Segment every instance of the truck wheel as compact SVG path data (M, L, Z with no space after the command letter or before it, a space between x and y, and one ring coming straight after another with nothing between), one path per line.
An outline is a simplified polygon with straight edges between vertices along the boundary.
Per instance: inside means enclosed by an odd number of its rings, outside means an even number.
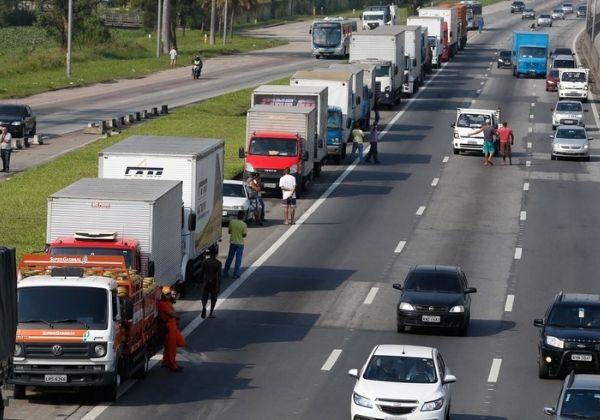
M141 379L145 378L149 369L149 358L148 349L146 346L143 351L143 358L141 366L133 373L131 377L135 379Z
M346 157L346 145L344 142L341 147L341 151L340 156L341 156L341 160L344 160Z
M26 386L22 385L14 385L13 398L17 400L25 399L26 397Z
M321 163L317 163L314 167L314 174L315 178L319 178L321 174Z
M103 388L103 399L108 402L112 402L116 401L117 397L118 389L120 385L121 378L120 374L117 374L114 383Z

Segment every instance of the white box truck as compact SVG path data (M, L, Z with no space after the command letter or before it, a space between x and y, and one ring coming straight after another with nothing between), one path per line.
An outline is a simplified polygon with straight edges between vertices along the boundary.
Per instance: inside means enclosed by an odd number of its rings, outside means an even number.
M182 181L137 180L94 178L83 178L49 196L47 202L47 233L48 253L53 256L64 255L123 255L128 267L140 270L142 276L155 277L155 281L161 285L172 285L181 280L180 266L182 257L181 222L182 212Z
M418 10L419 16L424 17L430 16L437 17L442 17L447 24L448 32L448 49L450 58L455 56L459 48L459 27L458 12L456 8L428 7L430 8L421 8Z
M221 238L223 177L224 169L224 141L220 139L173 137L169 136L132 136L98 153L99 177L106 178L182 181L182 200L184 208L184 218L181 227L181 237L183 244L180 271L185 284L199 272L207 250L212 247L218 250L218 242Z
M315 108L317 111L317 140L315 144L313 160L314 170L314 176L319 178L321 171L321 167L324 165L327 158L327 131L328 109L328 88L324 86L272 85L262 85L255 89L251 95L251 107L258 105L268 105L294 107L302 107Z
M400 103L402 92L402 86L404 75L404 68L405 56L404 43L405 31L397 26L388 26L386 27L378 28L368 31L353 34L351 39L350 58L350 62L361 62L365 60L379 60L389 62L389 66L382 64L378 64L376 71L376 100L380 106L387 106L391 108L393 104Z
M411 25L409 26L400 26L405 32L405 79L403 85L403 93L410 97L417 92L419 87L423 84L424 77L424 73L422 53L422 48L421 25Z
M431 63L433 67L440 68L442 60L443 51L443 18L431 16L431 17L412 16L407 19L407 25L411 26L418 25L424 28L427 28L427 35L428 45L431 51Z
M359 107L360 109L360 118L365 119L368 127L370 124L370 113L374 106L375 102L375 96L373 90L375 87L375 74L374 72L375 66L371 64L361 63L352 63L348 64L340 63L334 63L329 66L329 69L340 71L351 71L355 74L362 70L362 80L363 84L362 91L359 96L361 100Z

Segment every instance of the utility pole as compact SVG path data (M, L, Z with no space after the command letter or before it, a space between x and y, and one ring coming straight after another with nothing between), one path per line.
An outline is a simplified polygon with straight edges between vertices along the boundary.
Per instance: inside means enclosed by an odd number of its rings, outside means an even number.
M73 9L72 0L68 0L68 18L67 41L67 78L71 79L71 63L72 59L71 55L72 39L72 7Z
M156 38L157 36L156 53L156 59L160 58L161 44L161 28L162 24L161 20L162 12L162 1L158 0L157 11L157 31Z
M214 45L215 41L215 30L216 10L216 0L212 0L211 3L211 7L210 28L210 36L209 45Z
M594 0L594 8L592 17L592 21L591 40L592 46L594 45L596 32L596 22L597 4L597 0Z
M223 39L223 43L224 47L226 45L227 29L227 14L228 2L229 1L225 0L224 7L224 18Z

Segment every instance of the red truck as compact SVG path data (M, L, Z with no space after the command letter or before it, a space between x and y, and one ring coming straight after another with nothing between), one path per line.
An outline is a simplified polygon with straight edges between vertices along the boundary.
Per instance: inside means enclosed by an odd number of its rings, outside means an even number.
M459 3L442 3L439 7L449 8L453 8L457 10L458 24L458 49L462 50L466 47L467 43L468 28L467 13L467 5Z

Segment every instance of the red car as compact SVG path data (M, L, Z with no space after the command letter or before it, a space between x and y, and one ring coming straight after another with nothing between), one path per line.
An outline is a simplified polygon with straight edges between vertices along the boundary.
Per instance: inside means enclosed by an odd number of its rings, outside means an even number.
M558 69L550 69L546 76L546 91L558 91L559 73Z

